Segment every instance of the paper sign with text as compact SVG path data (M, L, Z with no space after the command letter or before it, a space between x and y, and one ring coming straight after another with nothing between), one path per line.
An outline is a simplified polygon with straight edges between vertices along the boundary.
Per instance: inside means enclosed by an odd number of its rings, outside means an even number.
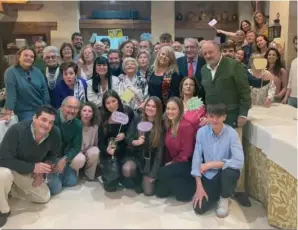
M128 123L129 119L129 117L125 114L121 112L116 111L114 112L113 112L111 117L112 121L113 121L120 124L125 125Z
M151 122L140 122L139 124L138 122L137 129L141 132L149 132L152 128L153 126Z
M211 27L214 27L217 23L218 22L214 19L212 20L207 24Z

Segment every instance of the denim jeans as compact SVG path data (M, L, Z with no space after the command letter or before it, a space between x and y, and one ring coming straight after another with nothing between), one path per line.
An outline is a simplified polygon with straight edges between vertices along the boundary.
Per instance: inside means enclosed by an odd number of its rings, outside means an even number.
M61 192L64 186L65 187L72 187L76 185L78 181L77 172L68 165L66 165L63 172L60 174L49 174L48 177L48 186L50 190L51 194L51 195L55 195Z

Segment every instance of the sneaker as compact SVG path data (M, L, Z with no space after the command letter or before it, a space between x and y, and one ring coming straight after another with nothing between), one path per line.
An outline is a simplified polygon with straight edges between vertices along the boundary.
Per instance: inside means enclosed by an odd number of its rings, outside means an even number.
M245 207L251 207L251 203L249 199L248 194L245 192L236 192L235 194L234 192L234 196L237 202L241 205Z
M4 226L7 222L8 218L10 214L10 212L6 213L1 213L0 211L0 228Z
M229 200L228 198L224 198L220 197L220 199L218 203L218 206L216 212L217 217L222 218L226 218L224 217L228 216L229 212Z

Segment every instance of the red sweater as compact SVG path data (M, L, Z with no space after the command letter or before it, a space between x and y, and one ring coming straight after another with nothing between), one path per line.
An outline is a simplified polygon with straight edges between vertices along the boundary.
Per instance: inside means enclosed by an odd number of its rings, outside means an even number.
M165 162L188 162L192 156L193 155L195 142L196 130L192 124L190 122L183 118L180 122L176 138L171 134L171 130L167 129L165 137L165 144L167 151Z

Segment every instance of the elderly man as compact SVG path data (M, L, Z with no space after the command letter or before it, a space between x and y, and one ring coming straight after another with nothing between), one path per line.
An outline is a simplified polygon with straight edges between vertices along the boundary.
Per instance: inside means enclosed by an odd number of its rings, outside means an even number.
M202 51L207 64L202 69L202 84L205 90L206 94L205 100L207 105L212 104L224 103L227 107L228 111L225 123L233 127L234 128L241 127L246 123L248 112L251 106L250 88L248 80L247 72L241 63L236 60L222 56L219 46L213 41L206 41L202 47ZM245 169L243 169L240 179L240 183L238 187L240 193L235 193L235 196L240 204L244 206L250 206L251 204L245 191L244 186L244 175ZM240 135L243 130L238 129Z
M201 69L205 64L206 63L204 59L205 58L200 57L199 54L199 45L197 40L193 38L186 38L184 41L185 56L181 57L177 59L177 64L179 69L179 73L181 77L182 78L186 76L193 77L196 79L199 84L200 88L200 96L204 98L204 92L202 87L201 86L202 77L201 73Z
M47 82L50 98L51 98L52 106L54 106L55 91L54 90L56 86L56 84L60 82L61 79L62 81L62 73L60 70L58 62L59 52L57 48L53 46L49 46L44 49L43 54L43 59L46 64L46 67L44 73L45 78Z
M52 195L55 195L61 192L63 187L71 187L76 185L78 179L77 175L78 169L73 169L71 164L76 155L80 152L82 143L82 124L80 120L76 118L80 107L80 103L74 96L69 96L64 99L61 107L58 111L58 116L56 117L55 124L59 129L61 133L62 140L60 152L60 159L56 163L53 170L53 173L49 175L49 187Z
M36 41L35 40L34 47L35 51L37 56L36 57L34 64L34 66L41 70L41 72L44 72L46 66L43 60L43 52L44 48L48 45L41 39Z
M51 163L55 162L60 149L60 131L55 127L53 127L55 119L56 111L53 107L46 105L39 107L32 121L22 121L12 126L6 133L0 147L0 228L5 224L10 213L10 208L8 204L8 194L11 190L11 195L16 198L25 199L37 203L47 203L50 199L50 192L48 187L44 182L44 174L52 172Z

